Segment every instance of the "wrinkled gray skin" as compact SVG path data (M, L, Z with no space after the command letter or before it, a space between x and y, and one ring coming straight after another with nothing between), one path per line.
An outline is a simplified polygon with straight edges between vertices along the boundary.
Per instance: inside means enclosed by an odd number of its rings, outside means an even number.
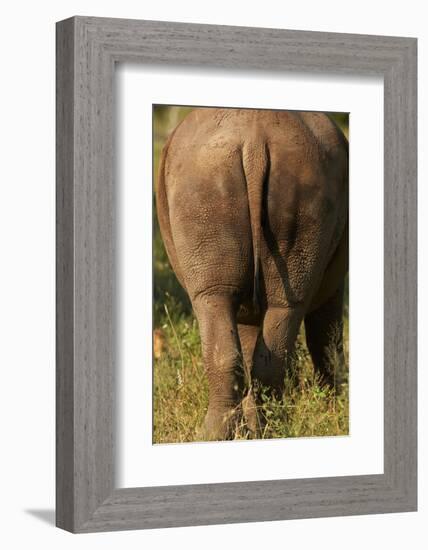
M326 115L319 113L237 109L202 108L192 111L171 135L162 152L157 190L157 208L160 227L170 262L180 282L189 295L199 324L204 362L209 384L209 406L200 435L205 439L219 440L232 437L237 418L243 413L255 436L260 426L255 410L252 387L260 383L278 393L282 391L285 372L301 323L305 322L307 343L315 366L327 383L332 383L327 347L333 335L339 359L343 360L342 336L343 282L347 271L348 241L348 144L342 132Z

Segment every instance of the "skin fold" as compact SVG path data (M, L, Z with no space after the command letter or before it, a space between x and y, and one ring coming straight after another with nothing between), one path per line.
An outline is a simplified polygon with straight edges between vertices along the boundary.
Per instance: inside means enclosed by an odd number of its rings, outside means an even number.
M202 108L193 110L172 133L162 152L156 194L159 224L168 256L175 274L189 296L199 324L204 364L209 384L209 407L200 434L202 439L220 440L232 437L237 416L244 414L249 428L256 437L259 424L252 388L261 383L280 395L283 388L284 377L301 323L305 323L307 343L316 370L331 384L330 355L325 351L333 339L339 360L343 360L342 330L343 288L348 266L348 143L342 132L325 114L310 112Z

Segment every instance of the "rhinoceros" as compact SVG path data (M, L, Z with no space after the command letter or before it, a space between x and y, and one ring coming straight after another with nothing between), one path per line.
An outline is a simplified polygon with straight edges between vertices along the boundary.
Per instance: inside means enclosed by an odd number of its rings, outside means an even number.
M307 343L315 368L326 383L332 384L331 365L331 343L333 339L337 356L343 362L342 321L345 277L348 269L348 142L339 127L324 113L244 109L196 108L173 131L162 151L156 193L157 211L161 233L171 265L179 281L189 295L200 329L204 365L209 385L209 406L200 434L203 439L220 440L232 437L237 414L245 413L250 430L257 431L253 388L258 384L280 395L300 325L304 322Z

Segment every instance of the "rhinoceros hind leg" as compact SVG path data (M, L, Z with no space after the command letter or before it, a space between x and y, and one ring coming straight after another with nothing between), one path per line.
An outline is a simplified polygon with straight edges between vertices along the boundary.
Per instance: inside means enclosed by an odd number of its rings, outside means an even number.
M263 386L266 390L277 398L281 398L284 388L284 383L286 371L292 359L294 350L295 342L302 320L303 314L301 307L283 307L269 307L266 312L263 322L263 329L259 335L254 355L253 380L259 385Z
M321 377L321 381L333 388L339 389L343 372L344 363L343 340L343 310L344 284L342 283L333 296L314 311L306 315L305 320L306 342L312 358L315 370Z
M232 298L228 296L208 295L210 296L199 296L193 304L200 330L204 365L208 380L209 392L209 404L204 423L198 434L199 438L206 440L216 440L233 439L239 422L242 416L241 403L244 394L245 382L243 362L237 328L236 313Z

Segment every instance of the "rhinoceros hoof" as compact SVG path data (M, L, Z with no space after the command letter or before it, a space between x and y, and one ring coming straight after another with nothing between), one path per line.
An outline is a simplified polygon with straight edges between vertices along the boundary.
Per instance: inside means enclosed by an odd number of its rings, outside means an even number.
M231 440L235 438L241 416L242 416L238 408L232 408L225 411L208 411L203 424L197 433L198 440L205 441L214 441Z

